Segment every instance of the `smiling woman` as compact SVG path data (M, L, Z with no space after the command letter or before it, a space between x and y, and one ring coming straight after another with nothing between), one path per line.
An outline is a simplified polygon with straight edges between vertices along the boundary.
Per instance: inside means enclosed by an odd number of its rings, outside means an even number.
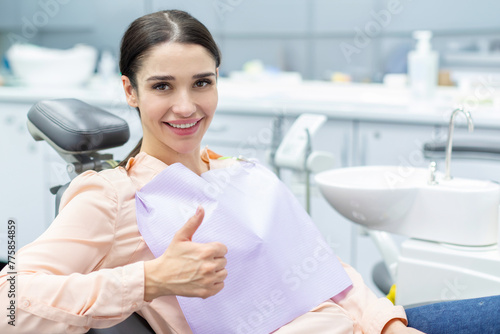
M146 15L133 22L122 39L120 66L122 81L128 104L137 109L141 118L143 138L122 166L98 172L86 171L73 180L62 198L58 216L42 237L18 251L16 333L84 333L90 328L114 327L135 312L144 317L156 333L338 333L418 333L407 326L405 312L401 306L394 306L387 298L376 298L353 268L339 261L296 198L273 173L257 162L244 159L228 159L200 146L216 110L218 100L217 83L220 61L220 53L210 33L201 23L185 12L171 10ZM9 273L4 269L0 274L0 303L8 309ZM0 333L13 332L5 320L0 323Z

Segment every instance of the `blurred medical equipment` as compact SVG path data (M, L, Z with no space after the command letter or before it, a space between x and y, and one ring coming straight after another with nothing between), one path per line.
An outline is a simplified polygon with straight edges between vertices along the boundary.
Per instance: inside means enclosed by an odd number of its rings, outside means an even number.
M452 146L453 157L457 159L476 160L481 160L500 161L500 138L485 137L463 138L459 138L454 139L453 148ZM435 161L440 159L444 161L446 152L447 142L443 141L432 141L424 144L423 148L424 156L426 159Z
M417 40L416 49L408 53L408 74L410 87L414 97L418 100L431 98L434 96L438 81L438 73L439 67L438 63L439 59L438 53L432 49L431 43L432 33L431 31L415 31L412 36Z
M111 154L100 153L100 151L123 145L128 141L130 134L128 124L122 119L104 110L97 108L75 99L58 99L41 101L34 105L28 113L28 129L33 138L38 141L43 140L56 150L63 159L68 163L67 170L71 178L87 170L99 170L116 167L117 163ZM96 334L122 334L135 333L150 334L154 332L146 321L135 312L128 319L112 327L104 329L92 329L87 333ZM60 197L69 184L51 188L52 194L57 194L56 201L56 212L57 214Z
M46 86L67 88L69 86L79 86L85 84L91 78L95 71L98 53L95 48L87 45L79 44L70 49L64 50L46 48L28 44L15 44L9 48L6 54L11 69L14 75L25 85L31 86L48 87Z
M277 85L294 85L302 83L302 76L300 72L284 71L280 70L278 67L265 65L261 59L255 59L246 62L243 66L241 71L231 71L228 76L232 82L254 82L271 83Z
M347 168L327 171L316 175L316 181L328 202L341 214L348 219L367 228L382 254L390 275L396 284L396 303L406 306L455 299L461 299L497 295L500 290L500 251L498 247L498 213L500 202L500 185L494 182L447 177L442 173L437 172L435 163L431 163L429 169L398 166L370 166ZM454 117L464 110L453 110L446 145L447 171L451 160L453 125ZM398 247L387 232L411 237ZM473 121L465 112L471 129Z
M268 154L269 163L277 169L279 175L280 168L286 168L304 174L306 193L306 211L310 214L310 177L311 173L317 173L333 167L334 159L333 155L329 152L317 151L313 151L312 146L312 137L326 121L327 117L324 115L306 113L299 116L295 121L280 143L276 145L281 135L282 118L276 117L273 128L274 132L271 148Z

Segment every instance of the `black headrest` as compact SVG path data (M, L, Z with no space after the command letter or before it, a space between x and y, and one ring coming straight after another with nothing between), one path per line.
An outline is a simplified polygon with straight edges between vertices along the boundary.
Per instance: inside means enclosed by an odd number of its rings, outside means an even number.
M73 154L78 153L97 151L120 146L126 143L130 136L129 128L127 122L121 118L102 109L90 105L82 101L75 99L57 99L53 100L44 100L37 103L32 107L28 113L28 128L33 137L37 140L46 140L57 149L64 152Z

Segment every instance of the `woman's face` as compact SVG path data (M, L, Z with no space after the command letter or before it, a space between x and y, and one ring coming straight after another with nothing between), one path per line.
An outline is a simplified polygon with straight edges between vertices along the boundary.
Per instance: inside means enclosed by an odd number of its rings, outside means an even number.
M142 61L141 67L136 76L137 89L133 89L128 78L124 75L122 79L127 98L128 104L140 109L143 132L143 142L141 150L163 160L170 160L181 154L195 154L199 156L200 143L211 122L215 112L218 100L216 81L218 74L214 59L204 47L194 44L182 44L173 42L160 44L154 47Z

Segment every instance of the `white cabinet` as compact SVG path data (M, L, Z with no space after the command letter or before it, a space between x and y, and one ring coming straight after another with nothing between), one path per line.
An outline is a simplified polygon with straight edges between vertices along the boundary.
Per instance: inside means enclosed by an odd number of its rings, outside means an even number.
M329 119L318 131L314 136L312 140L313 144L313 150L327 151L333 154L335 158L335 162L334 167L337 168L351 166L351 156L353 137L353 122L349 120L345 120Z
M237 156L241 155L247 158L255 158L265 165L269 166L267 159L266 153L271 144L273 129L273 116L251 115L246 114L244 115L221 113L216 113L214 118L202 141L202 145L208 145L209 148L219 154L226 156Z
M339 257L347 263L351 263L352 223L344 218L331 207L322 196L317 188L313 187L311 194L311 216L316 225L323 235L328 243ZM353 132L352 121L329 119L318 131L313 138L313 150L326 151L333 154L335 160L333 168L337 168L348 167L351 163Z
M375 123L361 122L357 125L356 134L357 142L354 149L355 154L353 158L356 165L394 165L404 167L420 167L427 168L431 160L424 157L423 150L424 144L433 142L446 143L448 132L448 126ZM451 167L451 176L456 177L500 181L500 160L472 159L464 159L452 154ZM472 133L468 133L467 128L461 124L454 127L453 143L462 142L479 138L487 138L491 139L500 138L500 130L477 127ZM437 170L445 172L444 152L441 159L433 159L437 164Z
M0 168L1 181L0 206L0 260L5 260L7 247L6 241L7 225L8 219L15 219L17 228L17 247L19 248L34 240L47 228L47 219L48 215L46 198L50 193L46 184L44 159L45 155L43 144L33 140L26 127L26 115L31 105L25 104L6 104L0 103L0 150L2 154Z
M357 135L357 141L354 148L355 154L354 160L355 165L393 165L405 167L424 167L429 164L424 158L422 150L424 143L434 140L438 135L440 127L431 125L420 125L359 122L356 129Z

